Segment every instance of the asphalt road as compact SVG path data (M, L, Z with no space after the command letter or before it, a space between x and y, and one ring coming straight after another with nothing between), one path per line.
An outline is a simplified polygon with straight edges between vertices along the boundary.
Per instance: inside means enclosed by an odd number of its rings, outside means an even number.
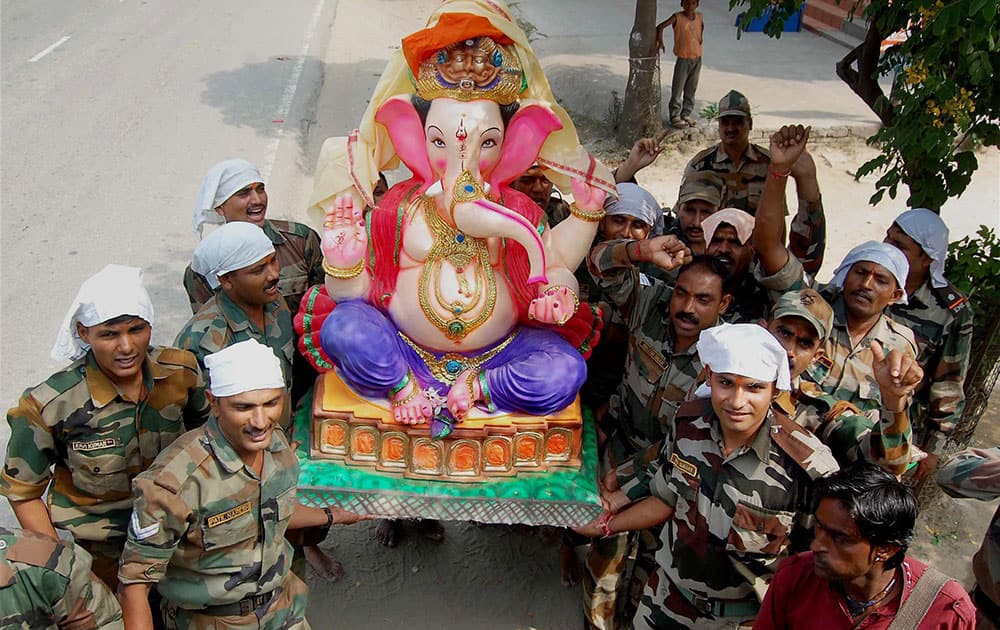
M65 312L81 281L110 262L142 267L155 308L154 343L168 344L190 315L180 278L197 238L191 228L191 214L202 177L213 163L231 157L244 157L271 173L269 217L276 218L301 214L283 203L287 191L310 186L297 158L323 80L323 58L337 5L337 0L290 0L280 3L106 0L83 3L70 0L2 1L2 233L2 315L0 319L0 402L11 405L23 388L38 383L59 366L47 356ZM0 523L10 517L6 502L2 502ZM0 439L5 449L7 426L3 422Z

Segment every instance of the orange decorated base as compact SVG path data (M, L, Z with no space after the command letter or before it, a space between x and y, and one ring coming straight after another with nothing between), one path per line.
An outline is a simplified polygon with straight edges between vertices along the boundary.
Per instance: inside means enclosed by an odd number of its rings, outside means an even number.
M335 371L329 371L318 378L314 397L310 452L310 459L339 461L352 466L366 467L415 479L432 479L457 482L483 482L491 478L516 476L520 472L543 472L556 469L580 470L583 436L583 425L579 396L570 406L555 414L540 417L516 414L488 414L476 409L445 438L435 439L430 436L429 424L405 425L395 423L388 400L369 401L352 390Z

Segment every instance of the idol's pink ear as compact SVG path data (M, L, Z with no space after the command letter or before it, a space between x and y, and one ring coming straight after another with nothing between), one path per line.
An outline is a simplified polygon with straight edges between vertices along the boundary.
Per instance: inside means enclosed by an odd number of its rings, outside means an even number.
M396 96L387 101L376 111L375 120L386 127L397 154L402 161L426 186L432 184L432 173L427 154L425 133L418 113L407 96Z
M562 123L556 114L546 106L541 104L528 104L521 107L508 124L504 138L500 160L489 176L491 187L508 183L528 169L534 163L543 144L551 133L562 128Z

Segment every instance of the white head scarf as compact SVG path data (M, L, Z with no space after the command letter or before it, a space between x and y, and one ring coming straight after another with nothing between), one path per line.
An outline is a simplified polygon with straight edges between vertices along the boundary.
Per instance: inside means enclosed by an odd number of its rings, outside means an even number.
M944 274L948 248L949 230L941 218L933 211L923 208L915 208L902 213L896 219L894 223L905 233L920 245L923 250L933 261L930 267L931 283L934 288L942 288L949 284Z
M790 376L787 352L764 327L754 324L723 324L701 331L697 345L697 350L702 363L716 373L728 373L768 382L774 382L779 390L790 391ZM705 398L710 395L710 385L706 382L697 389L694 396Z
M253 339L230 345L221 351L205 356L205 365L209 372L210 392L217 397L228 397L249 391L265 389L285 388L281 364L271 348Z
M50 355L55 361L75 360L84 355L90 346L78 337L76 322L88 327L96 325L124 315L139 317L152 326L154 321L152 303L143 283L142 271L138 268L111 264L83 282L65 316Z
M724 208L710 215L702 221L701 226L704 233L705 244L710 244L715 232L722 223L733 226L742 245L747 244L753 232L755 221L754 217L742 210L735 208Z
M204 223L219 225L226 221L215 209L221 205L235 193L250 184L263 182L263 178L257 168L247 161L242 159L229 159L217 164L210 169L203 181L197 200L193 216L192 224L194 231L201 235Z
M871 262L881 265L893 275L902 291L902 296L896 303L907 304L905 286L909 268L907 259L901 251L892 245L876 241L868 241L853 248L845 257L834 273L832 284L842 289L848 272L853 265L858 262Z
M655 197L645 189L635 184L627 182L617 184L618 197L608 196L605 203L605 210L607 215L626 215L634 217L643 221L651 227L650 237L655 236L662 232L663 222L662 209Z
M219 276L250 266L275 252L273 243L260 227L249 222L236 221L221 226L201 241L193 252L191 267L193 271L204 276L213 290L220 286Z

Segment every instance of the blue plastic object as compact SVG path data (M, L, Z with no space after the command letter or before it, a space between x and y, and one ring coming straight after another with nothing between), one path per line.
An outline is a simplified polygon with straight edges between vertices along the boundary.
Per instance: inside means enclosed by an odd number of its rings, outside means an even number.
M805 6L804 2L797 12L791 15L785 22L783 26L783 32L799 32L801 29L801 21ZM761 17L751 20L745 31L748 32L762 32L773 11L769 7ZM737 16L735 24L739 25L744 16L741 14Z

